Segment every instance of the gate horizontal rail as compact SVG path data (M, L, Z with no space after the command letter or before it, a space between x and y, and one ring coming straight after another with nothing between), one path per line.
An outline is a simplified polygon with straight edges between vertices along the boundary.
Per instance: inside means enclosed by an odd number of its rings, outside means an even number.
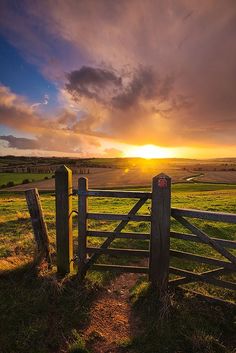
M207 257L194 254L181 251L174 250L170 249L170 255L174 256L172 257L182 258L187 260L199 262L217 266L223 266L228 269L235 270L236 270L236 266L231 263L232 262L228 262L221 260L219 260L215 258Z
M150 238L150 234L146 233L123 233L117 232L99 231L87 231L87 236L98 237L103 237L107 238L110 237L114 237L114 236L118 239L128 239L145 240L149 240Z
M117 255L127 255L136 256L149 257L150 253L148 250L143 250L116 248L105 248L87 247L86 250L87 253L90 254L96 253L100 254Z
M150 222L151 220L151 216L143 215L131 215L117 214L99 213L87 213L87 219L104 220L110 220L117 221L121 220L128 221L145 221Z
M106 271L125 272L134 273L148 274L149 269L147 268L149 267L131 266L112 265L102 264L95 264L91 267L93 270Z
M178 216L194 218L202 219L212 221L231 223L235 224L236 222L236 214L217 212L203 211L191 209L187 209L171 208L171 216L173 217Z
M196 235L192 234L183 233L171 231L170 233L170 237L177 239L183 240L196 242L205 244L205 242ZM226 240L224 239L211 237L215 242L219 244L232 249L236 249L236 241L230 240Z
M152 193L151 192L133 191L128 191L108 190L94 190L90 189L86 191L79 191L78 189L78 194L79 196L96 197L102 197L121 198L139 198L137 199L144 198L151 199L152 195Z

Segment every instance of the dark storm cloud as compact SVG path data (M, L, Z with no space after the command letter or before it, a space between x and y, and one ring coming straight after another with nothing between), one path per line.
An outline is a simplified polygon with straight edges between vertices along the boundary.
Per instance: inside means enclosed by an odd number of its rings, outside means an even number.
M12 135L7 135L9 136L0 136L0 140L7 141L8 143L8 147L12 148L21 149L40 149L41 146L40 145L37 140L33 139L24 138L16 137Z
M137 105L140 99L147 100L154 100L160 102L168 99L173 86L174 80L173 76L168 76L163 79L160 79L156 72L152 68L140 67L132 72L124 72L122 77L117 76L114 71L90 67L83 67L79 70L71 71L67 76L68 82L66 86L67 91L76 99L84 97L96 100L100 102L107 103L115 108L123 110L129 109L131 107Z
M105 90L113 88L113 90L121 85L121 78L117 77L114 72L105 69L89 67L84 65L81 69L73 71L67 74L68 83L66 85L67 90L73 95L78 98L79 96L82 97L84 96L90 98L95 98L101 100L100 95L101 97L101 90L105 89Z
M171 91L174 80L173 77L167 77L161 80L155 72L150 68L142 68L135 71L132 79L128 86L124 88L122 92L116 96L112 97L112 104L116 107L122 109L126 109L138 103L139 99L141 98L147 101L153 99L159 102L168 99Z

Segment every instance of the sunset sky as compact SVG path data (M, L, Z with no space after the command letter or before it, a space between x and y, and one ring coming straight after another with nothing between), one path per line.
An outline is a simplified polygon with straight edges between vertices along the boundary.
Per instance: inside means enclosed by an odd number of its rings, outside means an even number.
M0 154L48 156L101 157L139 156L144 157L236 157L236 0L230 0L73 0L0 0Z

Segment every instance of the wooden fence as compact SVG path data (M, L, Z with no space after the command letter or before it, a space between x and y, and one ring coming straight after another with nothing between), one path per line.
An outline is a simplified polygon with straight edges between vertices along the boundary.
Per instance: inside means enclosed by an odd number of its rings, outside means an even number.
M64 166L56 170L56 227L57 249L57 260L58 272L62 274L70 272L73 266L72 215L75 211L78 215L78 272L80 276L84 276L89 268L104 271L110 270L124 272L147 273L153 287L158 291L159 295L166 291L168 285L179 285L199 281L205 282L229 289L236 289L236 284L231 282L218 279L217 276L236 270L236 257L228 249L236 249L236 242L228 240L209 237L207 234L188 221L189 218L194 218L219 222L236 223L236 214L220 213L195 210L171 208L171 179L162 173L152 179L152 192L100 190L89 190L87 178L79 178L78 185L78 210L72 210L72 172ZM89 213L87 203L88 197L121 198L129 198L138 200L127 214L95 213ZM170 237L197 243L203 243L209 245L225 259L223 260L170 249ZM117 255L124 255L149 258L149 267L139 266L131 266L100 264L96 262L102 254ZM201 273L192 272L170 266L170 256L215 266L216 269ZM149 250L110 248L114 239L128 239L149 240ZM89 219L100 220L120 221L113 232L93 230L88 230L87 222ZM127 233L122 231L129 221L151 222L150 233ZM190 234L170 231L171 216L191 232ZM102 237L106 239L99 248L87 246L87 240L89 236L96 237ZM150 215L141 215L137 213L147 200L151 200ZM179 276L179 278L169 281L169 273Z

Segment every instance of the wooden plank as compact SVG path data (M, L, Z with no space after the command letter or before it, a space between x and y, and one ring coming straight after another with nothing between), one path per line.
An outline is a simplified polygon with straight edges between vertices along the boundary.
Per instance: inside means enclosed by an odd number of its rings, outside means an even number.
M189 277L182 277L180 278L171 280L170 282L169 280L169 285L173 285L174 286L186 284L194 281L193 280L193 279ZM218 269L207 271L200 274L202 275L206 275L210 276L215 275L219 275L225 273L225 268L218 268Z
M170 237L172 238L184 240L191 241L198 243L206 243L196 235L177 232L171 231L170 233ZM236 241L229 240L218 238L211 237L214 241L220 245L233 249L236 249Z
M88 254L92 254L94 253L99 254L118 255L123 255L147 257L149 257L149 251L147 250L126 249L118 248L101 248L91 247L87 247L87 249L86 249Z
M181 292L185 294L188 293L192 296L201 300L204 300L204 302L212 303L223 306L225 309L226 305L227 307L232 309L235 310L236 306L236 304L232 302L225 300L212 296L204 294L198 292L185 287L185 288L180 287L176 287L175 290L176 291Z
M146 215L132 215L114 214L102 213L104 214L94 213L87 213L87 217L88 219L103 220L107 220L118 221L122 220L127 221L151 221L151 217Z
M50 248L47 227L44 218L43 212L38 191L37 189L30 189L25 191L25 194L29 212L30 214L34 235L35 240L37 245L38 255L38 260L41 261L44 257L50 265L51 263Z
M223 222L236 224L236 214L230 213L213 212L190 209L184 209L172 208L171 210L171 214L175 219L175 216L189 217L194 218L204 219L206 220Z
M122 233L116 232L98 231L87 231L87 236L98 237L103 237L107 238L109 237L113 237L121 239L128 239L145 240L149 240L150 236L150 234L146 233Z
M84 177L82 177L78 179L78 190L82 192L78 199L78 274L82 276L85 274L84 271L84 266L86 262L86 249L87 241L86 243L87 227L87 199L86 192L88 188L88 179Z
M56 234L57 256L57 269L58 273L63 274L70 273L73 269L73 249L72 226L72 172L70 169L63 165L56 170L55 175L56 199Z
M188 277L192 279L194 281L200 281L215 285L220 287L232 290L236 290L236 284L234 283L221 280L215 278L211 278L211 276L204 274L199 274L184 270L173 267L170 267L169 269L170 273L177 275Z
M144 274L148 273L148 268L146 267L125 266L117 265L96 264L95 264L91 266L92 271L93 270L102 271L110 271L119 272L138 273L144 273Z
M204 263L217 266L221 266L227 268L227 269L236 270L236 267L230 262L228 262L221 260L209 257L202 256L194 254L181 251L174 250L170 249L170 255L174 257L181 258L192 261L201 262L199 263Z
M179 222L193 233L195 234L202 240L207 244L210 245L218 252L230 261L236 266L236 257L227 250L225 249L211 238L201 230L189 222L184 218L180 216L175 215L174 218Z
M151 218L151 226L150 249L149 274L149 279L153 287L157 289L159 297L167 291L169 271L169 256L170 238L170 234L171 192L171 179L163 173L153 178L152 187L152 195Z
M187 284L193 282L192 278L186 277L179 277L181 278L174 279L169 281L168 285L171 286L175 286Z
M128 191L108 190L89 190L85 192L80 190L78 190L78 195L82 195L86 194L89 197L103 197L122 198L136 198L141 199L139 198L151 199L151 194L150 192L132 191Z
M143 206L146 201L146 199L140 199L132 208L129 212L128 215L133 215ZM116 227L114 231L114 233L118 233L121 232L124 227L128 224L129 220L128 219L126 220L122 220ZM93 254L89 260L87 262L85 266L86 268L86 270L98 259L99 255L100 254ZM101 246L101 248L108 248L112 242L115 238L115 235L112 237L107 238Z

